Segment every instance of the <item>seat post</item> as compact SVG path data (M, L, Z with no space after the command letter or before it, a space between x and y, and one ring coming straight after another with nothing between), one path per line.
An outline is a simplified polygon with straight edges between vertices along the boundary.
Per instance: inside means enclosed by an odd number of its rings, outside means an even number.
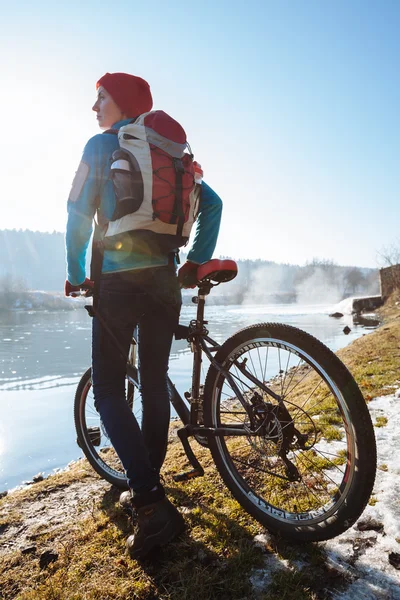
M200 392L200 384L202 357L202 348L200 343L197 341L192 344L192 350L194 353L193 364L192 383L190 405L191 403L190 414L190 425L194 426L198 425L198 421L199 411L202 411ZM197 304L197 310L196 329L200 336L203 331L205 323L204 319L204 312L206 297L210 292L212 284L208 282L202 282L199 287L198 294L197 296L193 297L193 302Z
M197 302L197 320L198 324L202 326L204 323L204 311L206 299L206 296L209 295L212 285L211 283L207 282L201 284L198 291Z

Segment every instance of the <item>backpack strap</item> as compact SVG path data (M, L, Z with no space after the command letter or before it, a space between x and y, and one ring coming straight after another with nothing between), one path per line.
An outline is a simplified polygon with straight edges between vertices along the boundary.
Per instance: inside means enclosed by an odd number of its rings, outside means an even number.
M100 284L100 281L104 256L104 240L105 224L102 220L99 214L99 199L97 199L96 214L97 212L97 220L95 220L95 226L92 241L92 254L90 268L90 278L94 281L93 298L93 305L95 310L97 308ZM119 131L120 130L111 128L103 132L106 134L118 135ZM136 122L137 116L130 121L130 123Z
M184 217L182 199L182 184L183 176L185 172L184 166L182 160L178 158L173 158L173 160L176 176L176 190L174 208L172 218L176 214L178 215L177 230L176 235L180 237L182 234L184 223Z
M93 306L95 310L97 307L99 295L100 281L102 270L104 255L104 236L105 226L100 222L99 207L96 208L97 216L97 220L95 220L94 234L92 240L92 253L90 267L90 279L94 281L93 294Z
M111 128L109 129L104 131L103 134L109 134L118 135L119 131L120 130L116 129ZM135 117L129 121L129 124L134 124L138 118L138 116Z

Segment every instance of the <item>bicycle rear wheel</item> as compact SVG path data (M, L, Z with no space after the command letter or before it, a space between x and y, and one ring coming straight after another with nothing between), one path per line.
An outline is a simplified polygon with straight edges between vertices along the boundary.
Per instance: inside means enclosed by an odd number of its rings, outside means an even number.
M204 414L206 426L240 429L244 435L224 435L209 439L210 447L216 466L228 488L243 507L269 530L293 541L316 541L329 539L348 529L357 519L365 508L373 488L376 468L376 446L372 422L362 394L350 373L334 353L310 335L294 327L279 324L265 323L245 328L228 339L217 352L215 359L224 368L223 373L211 364L205 383ZM238 398L241 394L251 408L244 409ZM275 393L278 401L259 386L266 386Z
M122 465L109 439L98 412L95 407L92 389L91 368L89 368L81 378L76 391L74 403L74 418L77 435L77 442L91 465L100 476L117 487L123 489L128 489L127 479ZM127 401L133 411L140 424L140 402L135 401L133 384L127 380L126 389Z

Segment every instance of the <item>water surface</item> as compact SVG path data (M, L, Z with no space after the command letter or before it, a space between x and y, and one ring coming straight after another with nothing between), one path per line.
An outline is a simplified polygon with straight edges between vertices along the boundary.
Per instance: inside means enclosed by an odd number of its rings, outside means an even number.
M83 308L69 312L30 312L20 311L0 315L0 492L20 484L40 472L47 474L82 455L77 445L73 422L73 403L76 386L83 372L90 366L91 320ZM354 324L350 315L338 320L328 316L336 307L322 305L281 305L244 306L211 306L206 308L206 317L209 321L210 336L221 342L242 327L259 322L280 322L299 327L318 338L334 351L346 345L367 332L366 328ZM181 395L189 388L192 356L185 339L173 343L170 365L170 375ZM187 306L182 309L181 323L188 323L195 315L195 307ZM349 335L343 335L343 329L346 324L352 329Z

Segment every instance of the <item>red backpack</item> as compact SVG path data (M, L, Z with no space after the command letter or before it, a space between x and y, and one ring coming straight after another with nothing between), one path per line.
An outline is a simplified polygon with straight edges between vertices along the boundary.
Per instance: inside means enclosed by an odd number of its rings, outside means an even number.
M179 123L162 111L152 111L141 115L133 122L109 133L117 133L120 147L112 156L111 173L116 199L116 208L105 232L106 247L112 247L112 240L118 240L121 234L128 232L148 232L156 235L160 248L167 252L174 250L187 243L191 229L197 215L199 205L202 175L201 167L194 160L185 132Z

